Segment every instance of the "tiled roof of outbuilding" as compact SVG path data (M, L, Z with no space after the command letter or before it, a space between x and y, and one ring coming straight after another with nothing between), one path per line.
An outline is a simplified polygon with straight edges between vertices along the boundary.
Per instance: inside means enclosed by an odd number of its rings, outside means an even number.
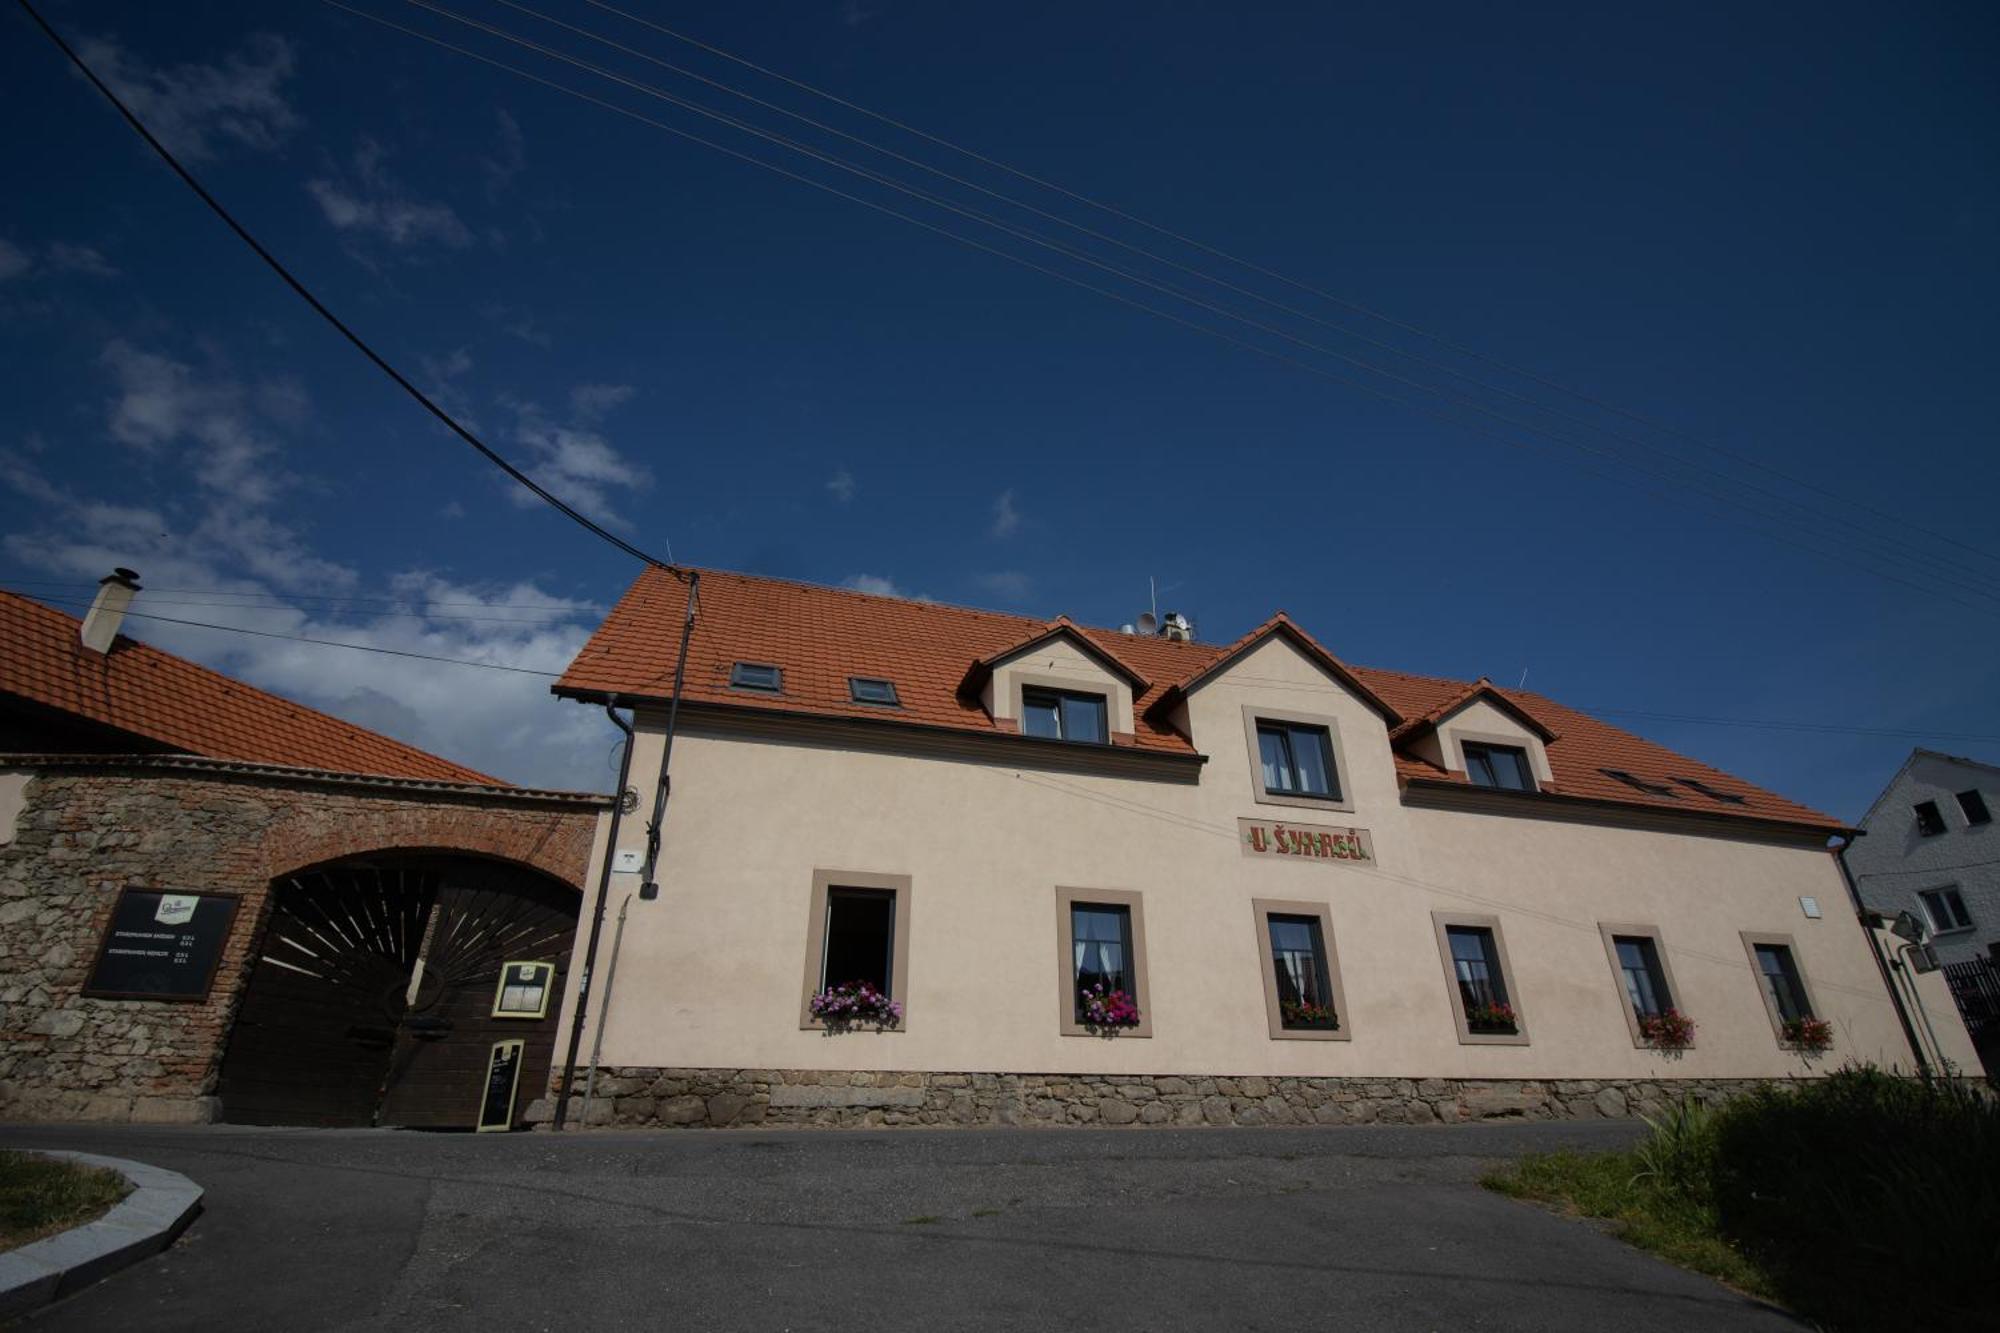
M976 732L998 732L976 699L963 698L959 688L972 665L1067 623L734 573L704 570L684 689L685 700L780 712L926 724ZM1556 735L1546 746L1554 779L1549 790L1560 795L1662 810L1840 828L1841 822L1532 692L1487 685L1494 694ZM558 694L587 697L618 695L662 699L670 696L688 589L687 573L654 568L640 575L554 687ZM1170 690L1191 684L1257 634L1229 646L1192 643L1071 625L1076 632L1145 678L1148 687L1134 700L1139 748L1193 754L1191 743L1146 710ZM1365 692L1403 720L1436 716L1475 689L1470 682L1356 666L1344 668ZM784 671L784 693L771 695L730 688L730 666L739 661L776 664ZM903 706L894 713L849 699L850 675L894 680ZM1397 753L1398 772L1406 779L1465 781L1413 754ZM1611 768L1683 793L1670 796L1643 792L1607 774ZM1741 805L1718 801L1675 783L1684 777L1745 799ZM1259 631L1297 630L1276 616Z
M83 647L77 617L0 589L0 692L134 734L181 752L205 757L388 777L505 787L498 779L264 691L180 657L120 635L107 655Z

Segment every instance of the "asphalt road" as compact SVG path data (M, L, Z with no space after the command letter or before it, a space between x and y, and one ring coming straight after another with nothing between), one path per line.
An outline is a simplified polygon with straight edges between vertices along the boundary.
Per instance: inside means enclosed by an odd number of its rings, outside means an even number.
M205 1212L171 1250L23 1321L26 1329L678 1329L1412 1329L1797 1330L1786 1316L1620 1244L1592 1227L1481 1191L1475 1180L1488 1163L1528 1150L1622 1145L1635 1131L1624 1122L1189 1131L712 1131L488 1136L204 1127L0 1127L0 1146L67 1147L136 1159L182 1172L208 1189Z

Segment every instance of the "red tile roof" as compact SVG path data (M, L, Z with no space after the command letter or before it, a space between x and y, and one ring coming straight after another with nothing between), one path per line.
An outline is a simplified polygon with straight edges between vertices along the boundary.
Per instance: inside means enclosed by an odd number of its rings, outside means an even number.
M121 636L107 655L83 647L77 617L0 589L0 692L118 729L185 753L214 758L377 776L505 786L495 778L261 690L177 656Z
M1479 688L1476 683L1340 664L1282 613L1233 645L1211 645L1128 635L1112 630L720 571L703 570L683 696L686 701L781 712L908 722L998 734L991 718L959 689L973 666L1066 625L1144 678L1148 685L1134 700L1139 748L1192 754L1192 745L1147 710L1171 691L1184 690L1265 634L1286 633L1334 663L1395 722L1439 716ZM1486 690L1557 736L1546 745L1557 794L1661 810L1842 828L1838 821L1534 693L1487 685ZM553 688L558 694L596 698L617 694L656 699L669 697L688 591L688 574L654 568L641 574ZM776 696L730 688L730 666L737 661L777 664L784 671L784 693ZM903 706L893 712L849 699L849 675L894 680ZM1465 780L1413 755L1397 753L1398 772L1404 779ZM1602 772L1614 768L1685 793L1667 797L1639 791ZM1746 799L1743 805L1720 802L1672 782L1688 777Z

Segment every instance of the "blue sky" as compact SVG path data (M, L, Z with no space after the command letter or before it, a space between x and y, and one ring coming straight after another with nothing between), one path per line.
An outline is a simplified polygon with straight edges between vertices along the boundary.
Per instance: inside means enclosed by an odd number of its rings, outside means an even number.
M354 3L1263 348L1261 355L315 3L166 6L47 0L46 11L265 240L400 365L550 486L640 544L690 562L1114 624L1144 608L1151 576L1207 639L1229 639L1282 606L1353 662L1535 687L1578 706L1926 732L1940 748L1997 758L2000 724L2000 558L1994 526L2000 119L1995 17L1982 6L1686 7L1621 15L1597 6L916 6L886 1L722 7L625 0L623 8L1642 418L1637 422L1087 207L576 0L531 6L1304 312L1208 284L1194 306L464 28L397 0ZM140 569L151 613L555 670L633 574L630 561L517 497L313 318L167 173L16 13L0 62L6 135L1 241L0 583L71 598L114 561ZM612 732L526 678L136 621L135 634L518 780L602 787ZM1913 739L1617 719L1613 720L1841 815L1859 815ZM906 177L919 172L488 0L451 7ZM1316 351L1332 348L1582 445L1585 455ZM1070 230L1065 243L1164 284L1198 280ZM932 176L926 185L971 208L1010 208ZM1427 401L1430 414L1365 393L1330 374Z

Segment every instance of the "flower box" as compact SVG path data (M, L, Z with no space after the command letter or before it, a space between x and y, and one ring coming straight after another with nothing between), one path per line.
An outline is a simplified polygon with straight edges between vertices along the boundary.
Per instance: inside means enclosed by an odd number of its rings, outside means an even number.
M1471 1033L1485 1035L1516 1035L1519 1030L1517 1017L1510 1004L1503 1003L1475 1005L1466 1010L1467 1028Z
M1338 1030L1340 1025L1337 1014L1332 1006L1304 1001L1285 1000L1279 1004L1283 1026L1292 1029Z
M1641 1037L1648 1045L1663 1051L1674 1052L1685 1050L1692 1046L1696 1029L1695 1022L1675 1009L1670 1007L1657 1013L1641 1015L1637 1021Z
M1120 1030L1138 1026L1142 1019L1135 1000L1123 990L1108 990L1100 983L1084 991L1081 996L1082 1025L1088 1029L1108 1035Z
M1787 1020L1781 1024L1782 1039L1788 1045L1808 1054L1822 1053L1831 1047L1833 1034L1830 1021L1822 1019L1807 1017Z
M809 1012L830 1030L837 1031L858 1026L872 1026L879 1030L887 1030L900 1024L903 1014L902 1006L868 982L854 981L831 986L815 995L809 1003Z

